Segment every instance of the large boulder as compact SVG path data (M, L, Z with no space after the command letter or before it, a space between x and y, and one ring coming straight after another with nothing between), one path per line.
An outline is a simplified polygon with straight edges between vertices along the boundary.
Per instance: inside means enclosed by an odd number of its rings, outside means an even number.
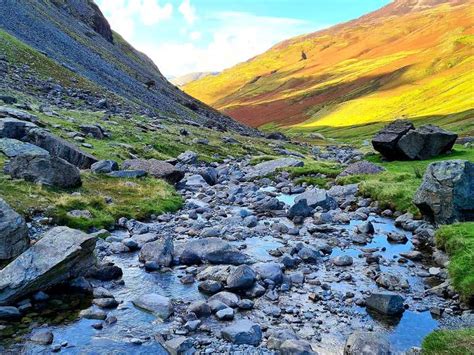
M304 166L304 162L293 158L284 158L280 159L270 161L263 162L252 167L247 174L247 179L253 179L259 177L264 177L273 173L278 169L282 168L291 167L299 167Z
M5 167L5 172L12 176L14 178L23 179L32 182L54 187L67 188L77 187L81 185L80 171L75 166L56 156L34 155L25 154L14 157Z
M389 159L395 160L400 158L400 152L397 147L398 141L407 133L411 130L415 129L414 124L407 120L395 120L395 121L386 126L376 134L372 141L372 144L375 150L379 152L384 156Z
M465 221L474 220L474 163L464 160L446 161L436 162L429 165L426 171L421 185L415 194L413 202L420 210L425 217L431 221L440 224L451 223L457 221Z
M20 140L24 139L28 130L32 128L36 128L37 127L34 123L22 121L18 119L10 117L5 118L0 118L0 138L8 138Z
M430 125L424 125L415 130L411 130L402 137L400 139L397 145L398 149L402 152L405 157L410 160L423 160L438 156L451 150L458 136L457 134L444 130L436 126Z
M325 210L329 210L334 209L338 207L336 200L329 195L327 191L323 189L314 188L306 191L298 196L295 200L295 204L302 200L306 200L308 206L312 208L320 207Z
M143 159L133 159L131 160L127 160L122 164L122 168L126 170L139 170L147 172L150 175L156 178L164 179L173 184L179 182L184 176L184 172L169 163L155 159L151 159L147 160Z
M357 331L349 336L346 342L344 350L344 355L388 355L392 354L390 344L386 338L382 334L373 332L363 332Z
M55 227L44 234L40 240L19 256L2 270L0 270L0 305L8 305L32 293L49 288L85 274L95 263L94 249L96 242L96 237L65 227Z
M367 298L365 302L367 308L374 310L382 314L391 316L396 315L402 314L404 311L404 299L400 295L392 293L373 293Z
M239 265L248 263L250 260L249 256L241 252L229 243L218 238L213 237L209 238L198 239L187 242L182 248L179 258L180 263L188 265L197 264L208 262L212 264L222 264Z
M174 251L174 246L172 237L166 237L159 240L144 244L141 250L140 249L139 259L141 262L150 263L150 262L154 264L154 266L161 267L168 267L172 264Z
M4 200L0 198L0 260L9 260L21 254L25 250L26 250L29 244L28 229L25 220L8 205Z

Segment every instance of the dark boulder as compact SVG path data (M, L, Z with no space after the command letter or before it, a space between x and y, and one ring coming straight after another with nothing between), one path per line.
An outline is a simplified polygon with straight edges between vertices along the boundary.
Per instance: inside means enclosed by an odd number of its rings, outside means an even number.
M105 137L105 135L103 129L98 125L81 125L80 128L83 133L97 139L104 139Z
M301 199L292 206L290 208L288 212L288 216L291 220L292 219L296 217L301 217L303 218L311 216L313 211L313 208L309 207L306 199Z
M5 172L12 176L14 178L24 179L24 180L49 186L64 188L71 188L80 186L81 182L80 171L74 166L61 158L41 155L20 155L13 158L5 167Z
M226 264L239 265L248 263L250 260L249 256L241 252L235 247L229 243L218 238L202 238L204 239L191 240L185 244L179 257L180 263L186 265L199 264L204 262L208 262L212 264Z
M391 293L373 293L365 300L366 307L376 311L382 314L392 316L402 314L404 311L404 299L399 295Z
M396 120L383 128L383 129L376 134L372 141L372 144L375 150L379 152L384 156L389 159L395 160L400 158L400 153L397 147L398 141L407 133L411 130L415 129L414 124L407 120Z
M415 194L413 202L427 219L433 222L441 224L450 223L457 221L467 221L474 220L474 163L464 160L446 161L436 162L429 165L426 171L421 185Z
M101 160L97 162L91 165L91 171L98 174L100 173L107 174L105 173L110 173L113 171L117 171L119 167L117 162L112 160Z

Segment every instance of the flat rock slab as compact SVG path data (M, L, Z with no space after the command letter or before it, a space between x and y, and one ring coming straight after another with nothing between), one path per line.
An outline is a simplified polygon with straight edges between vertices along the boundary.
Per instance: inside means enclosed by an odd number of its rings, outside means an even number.
M249 170L247 174L247 178L250 179L261 177L264 177L273 173L279 168L294 167L300 167L304 166L304 162L293 158L284 158L265 162L256 165Z
M238 265L245 264L250 262L250 257L240 251L234 246L227 242L219 238L206 238L193 240L188 242L182 247L182 251L179 255L180 263L187 265L198 264L205 262L208 262L212 264L225 264Z
M164 179L173 184L179 182L184 176L184 172L177 168L173 165L169 163L155 159L134 159L130 160L123 161L122 168L126 170L137 170L144 171L150 175L156 178Z
M11 158L15 157L19 155L27 154L32 155L49 155L49 152L43 149L32 144L19 141L19 140L7 138L0 138L0 151L8 157Z
M4 106L0 106L0 117L12 117L17 119L34 123L38 122L38 117L27 112L12 108Z
M138 297L132 301L135 306L151 313L163 320L165 320L170 317L173 312L173 306L171 300L167 297L156 294L150 293L152 294L146 294Z
M59 284L75 277L81 276L94 264L95 260L93 253L96 242L96 238L83 232L65 227L57 227L46 232L40 240L0 271L0 305L8 305L27 295Z

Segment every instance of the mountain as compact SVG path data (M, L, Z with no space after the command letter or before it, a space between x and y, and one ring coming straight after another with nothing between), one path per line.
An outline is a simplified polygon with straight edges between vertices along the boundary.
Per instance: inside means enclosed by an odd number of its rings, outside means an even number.
M290 39L276 45L264 53L224 71L218 75L192 82L183 88L186 92L244 123L257 127L263 126L272 127L276 125L306 130L329 126L341 127L389 121L401 116L412 118L438 117L438 121L449 120L464 120L464 133L474 132L473 116L474 46L474 13L472 0L396 0L388 5L361 18L320 31Z
M191 73L176 77L172 78L170 82L177 86L181 87L190 83L194 81L199 80L208 76L215 75L219 74L217 73L219 72L193 72L195 73Z
M113 31L97 5L91 0L2 0L0 8L0 44L2 51L26 52L21 46L28 46L28 57L18 56L13 59L19 63L22 59L25 65L38 68L42 66L45 77L58 80L66 86L71 86L70 77L77 76L89 85L87 89L93 92L100 90L102 95L113 95L121 100L123 105L133 111L153 115L161 113L184 119L192 120L204 125L222 130L229 129L249 133L253 133L249 129L184 93L166 80L154 63L145 55L136 50L119 35ZM51 61L58 65L57 70L52 70L45 65ZM24 90L32 90L31 85L25 85Z

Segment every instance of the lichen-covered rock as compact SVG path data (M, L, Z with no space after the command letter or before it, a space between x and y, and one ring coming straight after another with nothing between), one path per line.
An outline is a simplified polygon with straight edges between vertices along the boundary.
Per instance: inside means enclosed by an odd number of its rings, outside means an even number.
M468 161L462 160L446 161L436 162L429 165L426 171L421 185L415 194L413 202L420 210L425 217L433 222L441 224L452 223L456 221L465 221L474 220L474 164Z
M8 205L4 200L0 198L0 260L9 260L21 254L25 250L26 250L29 244L28 229L25 220Z
M65 227L55 227L44 234L40 240L0 271L0 305L9 304L31 293L54 286L71 279L84 275L95 262L95 258L93 253L96 242L96 238L83 232Z

